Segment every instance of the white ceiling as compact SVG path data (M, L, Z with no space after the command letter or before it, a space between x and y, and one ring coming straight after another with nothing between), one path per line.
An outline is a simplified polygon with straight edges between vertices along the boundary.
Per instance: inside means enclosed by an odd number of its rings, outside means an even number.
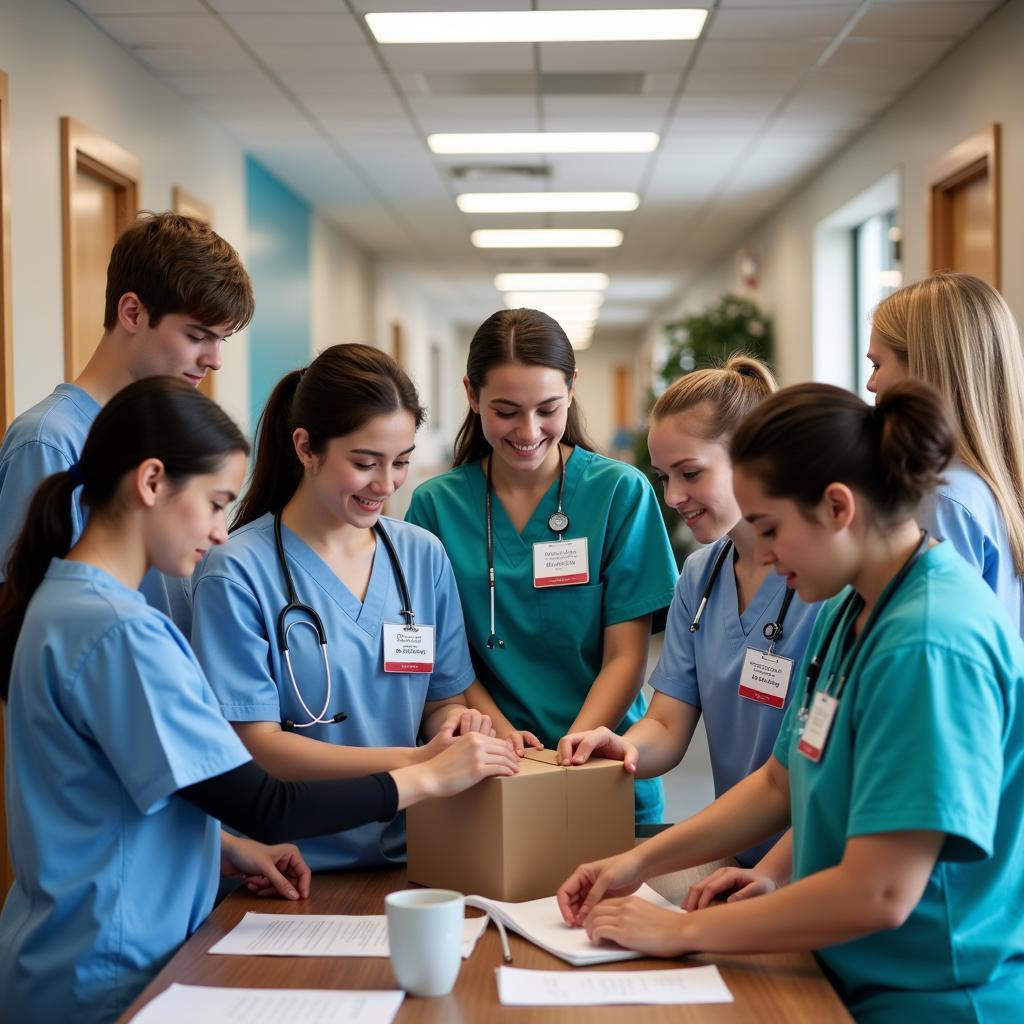
M695 270L717 258L815 168L863 129L1004 0L689 0L711 11L701 39L694 42L378 46L361 17L366 11L609 8L631 6L623 0L162 0L73 0L100 27L177 90L221 121L246 149L368 250L457 281L465 322L474 323L501 304L491 282L494 272L510 270L602 270L612 275L601 325L645 325ZM424 142L430 132L576 130L660 131L662 143L652 154L461 157L432 155ZM465 215L453 200L460 191L637 191L642 203L632 214ZM621 227L626 243L618 250L480 251L468 242L475 227ZM491 173L456 181L449 170L460 165L489 168L526 164L550 167L546 179ZM639 0L636 8L687 6L679 0ZM609 72L604 85L629 85L631 94L596 92Z

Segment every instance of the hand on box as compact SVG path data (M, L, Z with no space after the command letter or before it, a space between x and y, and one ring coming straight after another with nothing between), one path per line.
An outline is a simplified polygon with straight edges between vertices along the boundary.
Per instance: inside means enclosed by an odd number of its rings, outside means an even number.
M519 771L519 760L504 740L485 736L480 733L471 733L455 740L449 748L421 766L429 775L430 796L450 796L461 792L487 777L512 775Z
M726 902L735 902L773 892L780 886L779 882L764 872L736 867L723 867L691 886L688 892L685 907L686 911L695 911L707 907L714 899L727 892L734 890L727 898Z
M639 754L636 746L606 727L602 726L591 730L569 734L560 740L557 748L558 764L564 766L584 764L592 755L622 762L624 769L632 774L636 772Z
M687 951L683 936L686 920L679 913L659 907L637 897L607 899L596 905L584 923L589 938L594 942L613 942L625 948L641 952L649 956L670 957Z
M476 732L488 737L494 737L496 733L489 716L475 709L457 705L453 705L448 708L440 731L444 732L450 728L452 735L458 736Z
M525 755L525 747L529 746L539 750L544 748L544 744L531 732L527 730L518 730L514 728L505 734L503 738L517 756L521 757Z
M221 832L221 872L224 877L242 877L248 890L255 895L264 896L278 894L292 900L309 897L311 873L298 848L292 844L269 845Z
M593 909L602 899L628 896L635 892L644 880L634 851L625 853L579 866L573 873L558 889L557 898L559 909L566 923L574 927L582 926Z

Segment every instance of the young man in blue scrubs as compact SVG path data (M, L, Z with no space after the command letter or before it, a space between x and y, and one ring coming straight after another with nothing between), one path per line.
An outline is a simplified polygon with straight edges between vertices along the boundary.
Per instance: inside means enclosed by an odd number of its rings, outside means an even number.
M147 377L170 374L197 387L207 373L220 369L222 341L249 323L255 307L250 280L236 251L210 228L190 218L166 213L140 216L115 242L107 272L103 336L89 361L75 382L59 384L51 395L14 419L7 431L0 449L0 580L34 491L47 476L67 469L77 461L90 428L103 404L129 383ZM141 588L148 601L171 618L188 635L191 614L187 590L181 580L169 579L154 571L146 575ZM80 537L84 524L78 489L73 498L73 541Z

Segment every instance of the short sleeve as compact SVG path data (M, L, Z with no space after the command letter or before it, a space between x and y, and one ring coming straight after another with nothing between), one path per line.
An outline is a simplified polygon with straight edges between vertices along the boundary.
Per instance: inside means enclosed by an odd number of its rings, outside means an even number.
M994 587L994 570L990 565L990 542L981 524L964 505L949 496L939 493L934 496L934 502L930 509L931 517L930 530L938 537L949 542L959 555L981 573L990 586Z
M435 666L430 678L426 699L430 701L442 700L463 692L470 686L475 677L467 643L463 614L452 567L443 550L439 550L440 570L434 581L436 608L435 643Z
M155 813L177 790L229 771L252 759L220 712L203 673L188 652L184 641L169 624L153 615L151 619L130 619L106 632L82 661L82 668L69 683L63 695L74 723L95 740L141 814Z
M279 692L272 673L269 639L257 597L246 587L215 572L200 576L194 587L191 644L217 698L224 716L231 722L267 721L279 722L282 716Z
M66 471L71 464L65 453L55 446L32 439L23 443L10 451L0 468L0 557L0 574L6 564L10 549L21 531L30 503L41 483L52 474ZM79 499L81 489L76 489L72 501L73 542L82 534L83 522Z
M668 614L662 652L649 681L653 689L701 709L701 703L697 677L695 648L695 635L688 630L694 614L687 601L687 590L691 583L690 576L694 574L688 571L685 562Z
M424 487L419 487L414 492L409 506L405 515L405 521L421 527L426 530L439 537L439 526L435 513L434 504L426 495Z
M992 855L1003 771L1002 741L1004 701L990 667L934 643L899 646L867 659L860 675L886 685L859 686L853 711L856 737L848 837L892 831L925 830L947 833L943 859L972 860Z
M649 482L636 470L632 470L616 487L609 512L608 533L602 558L601 575L604 587L603 620L606 626L626 621L669 607L671 603L678 574L676 564L657 499Z

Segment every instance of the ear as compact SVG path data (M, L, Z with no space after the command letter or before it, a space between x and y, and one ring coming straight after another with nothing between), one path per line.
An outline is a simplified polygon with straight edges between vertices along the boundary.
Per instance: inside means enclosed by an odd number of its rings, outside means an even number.
M317 463L316 455L311 451L308 429L301 427L297 427L292 434L293 447L298 458L305 470L315 470Z
M479 415L480 411L478 398L475 393L468 376L463 376L463 384L466 394L468 403L472 412Z
M571 405L574 400L575 390L579 375L579 368L575 367L571 380L569 384L568 393L568 405Z
M136 293L132 292L127 292L120 297L117 308L118 323L128 334L136 334L148 321L148 316L144 307Z
M134 496L143 507L152 508L157 503L158 497L164 489L167 483L167 478L164 465L158 458L148 458L137 466L134 476Z
M826 487L819 507L825 519L825 524L828 528L837 533L848 528L852 522L857 512L857 505L856 496L850 487L843 483L833 482Z

